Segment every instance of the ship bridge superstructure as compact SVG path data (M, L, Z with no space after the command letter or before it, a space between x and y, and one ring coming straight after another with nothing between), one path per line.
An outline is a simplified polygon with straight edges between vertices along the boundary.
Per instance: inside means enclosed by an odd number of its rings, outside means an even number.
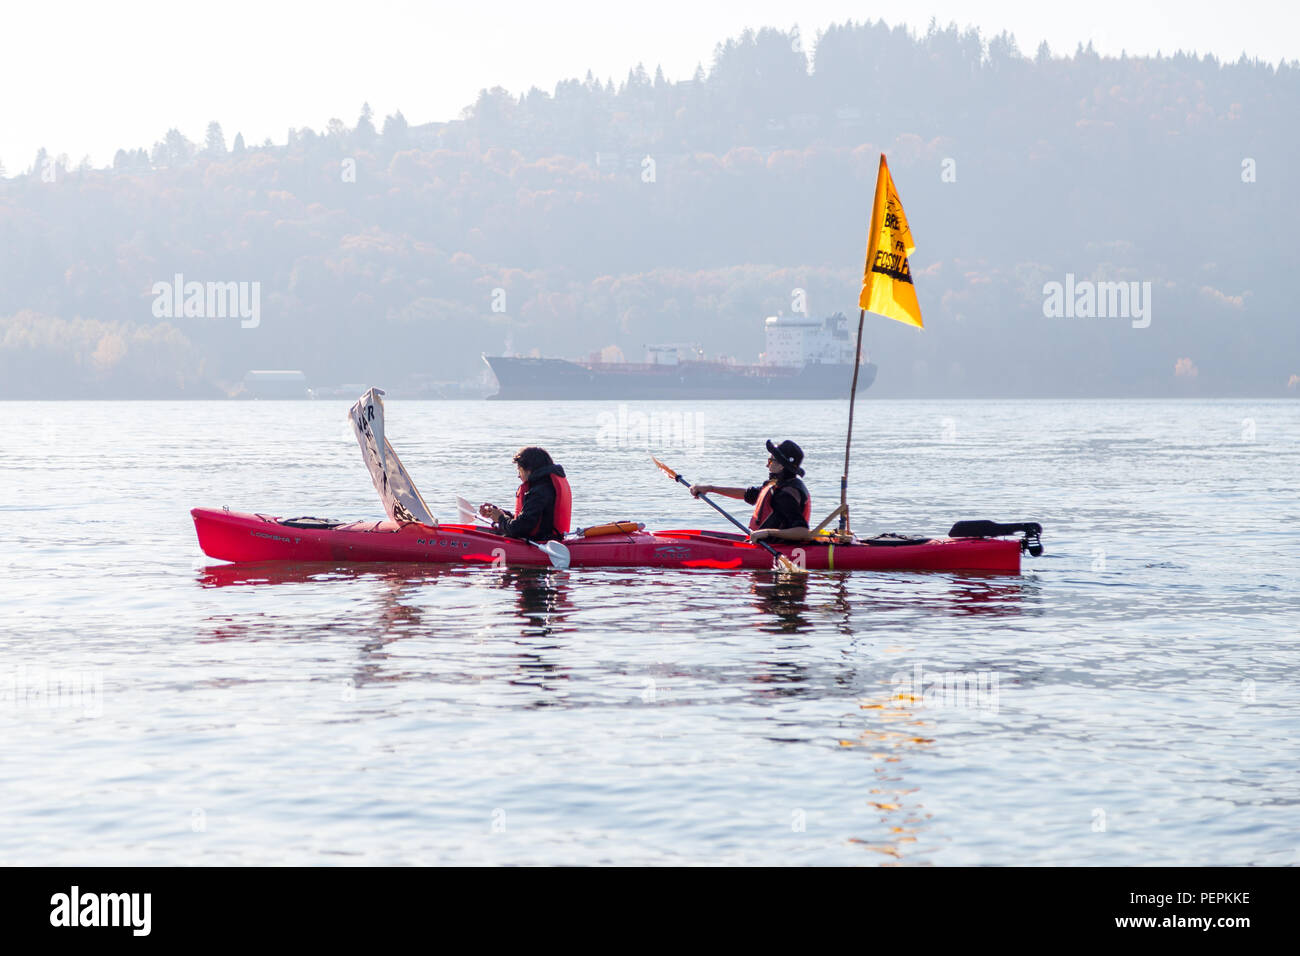
M760 363L767 366L802 368L808 365L852 365L854 360L854 340L850 334L848 319L842 312L823 319L804 317L770 316L765 319L765 349L760 358Z

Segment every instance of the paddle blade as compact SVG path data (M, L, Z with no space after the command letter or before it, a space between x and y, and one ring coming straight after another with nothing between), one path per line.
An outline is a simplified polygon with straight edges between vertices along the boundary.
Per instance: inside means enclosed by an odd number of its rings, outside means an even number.
M471 524L483 527L492 527L492 522L483 517L469 500L457 495L456 498L459 521L463 524Z
M559 542L551 541L549 542L533 542L537 547L546 554L552 566L557 569L567 569L570 565L571 556L568 548Z
M676 480L678 479L678 473L652 455L651 457L656 466L666 473L671 479Z
M793 561L789 558L781 555L776 562L777 567L783 572L797 574L808 574L807 568Z

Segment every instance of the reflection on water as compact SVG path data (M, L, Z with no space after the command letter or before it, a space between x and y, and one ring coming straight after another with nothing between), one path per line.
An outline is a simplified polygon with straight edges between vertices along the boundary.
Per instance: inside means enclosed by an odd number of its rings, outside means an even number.
M796 575L773 572L572 571L368 565L266 563L258 565L214 565L199 570L196 582L202 589L250 587L265 593L313 590L312 609L299 621L270 601L239 616L215 615L205 623L213 639L309 639L324 627L356 636L357 658L345 685L358 694L382 685L434 684L459 701L472 692L471 712L579 708L702 709L738 694L772 713L748 730L769 745L801 748L828 738L839 753L862 764L857 785L858 832L844 836L845 843L885 858L884 865L929 862L933 849L926 839L932 816L924 805L924 787L907 777L916 757L936 747L942 727L914 695L889 683L899 666L895 646L879 647L884 659L874 665L845 649L871 647L873 633L896 640L899 616L961 619L976 615L1010 618L1032 610L1041 586L1033 577L915 574L888 576L827 572ZM666 647L655 623L668 594L696 628L695 641L743 639L751 651L723 666L687 658L680 643ZM841 700L854 714L848 735L830 725L820 729L782 719L780 709L794 702ZM625 643L593 660L598 626L623 632L642 631L653 651L638 659ZM717 760L745 748L736 741L713 745ZM622 609L618 618L608 614L609 594L621 594ZM737 614L737 589L748 597L749 614ZM396 652L398 643L414 641L424 650Z
M571 591L568 572L539 568L505 569L496 585L503 590L513 588L516 592L517 617L525 623L521 633L526 636L544 636L563 631L566 612L571 608Z
M767 571L712 572L647 569L643 571L559 571L547 568L466 568L393 563L342 564L303 562L266 562L210 565L199 570L195 582L202 588L304 584L371 579L384 582L387 589L374 595L382 611L379 623L408 629L420 620L395 604L442 580L460 586L515 592L516 617L524 623L521 633L544 635L563 630L578 594L586 593L594 605L624 587L635 591L663 585L674 593L707 598L718 576L746 580L756 610L755 629L771 633L798 633L831 625L846 635L853 634L854 610L875 613L918 609L954 616L977 615L1007 616L1023 613L1026 599L1033 603L1041 587L1033 576L986 575L914 572L889 576L867 572L813 572L801 575ZM947 585L941 589L925 586L937 581ZM915 582L922 583L920 588L897 587Z
M352 636L367 662L356 682L400 681L405 673L427 676L421 671L380 672L390 643L411 638L472 642L511 640L529 683L543 688L536 676L563 668L542 658L543 653L563 654L576 645L579 659L586 655L587 635L609 632L644 634L650 639L739 639L757 652L782 651L780 660L764 653L760 670L743 672L741 684L765 697L798 695L812 678L815 693L839 693L862 679L851 660L840 660L835 669L808 669L803 643L772 644L774 638L835 634L850 648L869 647L874 636L894 633L902 621L984 616L1013 618L1035 602L1040 585L1031 578L921 574L886 576L832 572L789 574L776 572L564 571L542 568L504 569L422 566L406 564L271 563L209 566L197 571L196 582L201 589L251 588L261 596L236 613L228 603L201 622L199 640L319 640L326 635ZM727 682L737 673L724 668L709 679ZM618 611L610 613L610 596L619 597ZM485 673L476 679L489 680L502 675ZM749 598L738 605L738 588ZM513 669L506 679L520 679Z
M751 580L751 592L756 598L754 605L759 611L774 618L773 622L761 626L762 630L780 633L797 633L808 630L812 626L806 615L809 583L807 574L778 573L755 574Z
M889 858L885 865L922 862L929 851L920 841L932 815L925 811L919 787L907 785L905 777L909 757L935 744L938 723L918 717L916 696L896 688L868 696L859 703L865 725L853 738L839 740L841 747L859 749L872 763L873 781L865 800L871 818L878 824L876 838L850 837L849 842Z

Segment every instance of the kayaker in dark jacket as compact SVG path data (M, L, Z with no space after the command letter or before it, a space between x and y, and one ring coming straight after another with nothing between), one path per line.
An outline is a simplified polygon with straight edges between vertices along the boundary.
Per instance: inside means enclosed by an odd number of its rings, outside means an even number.
M542 448L530 446L521 449L513 458L521 483L516 493L515 511L512 513L486 502L479 509L480 515L493 520L495 531L506 536L537 541L559 540L570 530L571 510L571 493L563 467L554 463L550 455Z
M746 488L737 488L698 484L690 487L692 495L709 493L742 500L755 507L749 523L751 541L768 540L802 541L810 538L809 521L811 513L811 497L801 478L805 473L801 465L804 453L795 442L787 440L777 445L768 439L766 446L770 456L767 463L769 478L763 485Z

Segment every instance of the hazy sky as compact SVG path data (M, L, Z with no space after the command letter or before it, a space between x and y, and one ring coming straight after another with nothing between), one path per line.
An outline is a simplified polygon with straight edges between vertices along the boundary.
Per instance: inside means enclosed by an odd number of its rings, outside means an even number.
M118 147L149 147L173 125L198 142L209 119L221 121L229 143L239 130L251 144L269 137L281 144L290 125L322 130L331 116L353 125L362 102L368 99L379 119L399 108L411 123L454 118L486 86L501 85L516 93L534 85L551 92L557 80L592 72L620 83L634 64L661 65L670 79L688 78L698 61L708 66L715 43L749 26L800 27L808 50L817 30L832 22L881 18L923 30L930 19L980 27L985 36L1008 29L1028 54L1045 38L1058 54L1090 39L1100 52L1170 52L1180 48L1236 59L1243 51L1266 60L1300 59L1300 3L1205 0L1090 0L1065 8L1038 0L923 0L906 4L839 0L708 2L677 0L612 0L544 3L496 0L490 4L390 2L223 2L204 5L172 2L74 2L5 4L0 41L0 156L9 176L30 166L38 146L104 165Z

